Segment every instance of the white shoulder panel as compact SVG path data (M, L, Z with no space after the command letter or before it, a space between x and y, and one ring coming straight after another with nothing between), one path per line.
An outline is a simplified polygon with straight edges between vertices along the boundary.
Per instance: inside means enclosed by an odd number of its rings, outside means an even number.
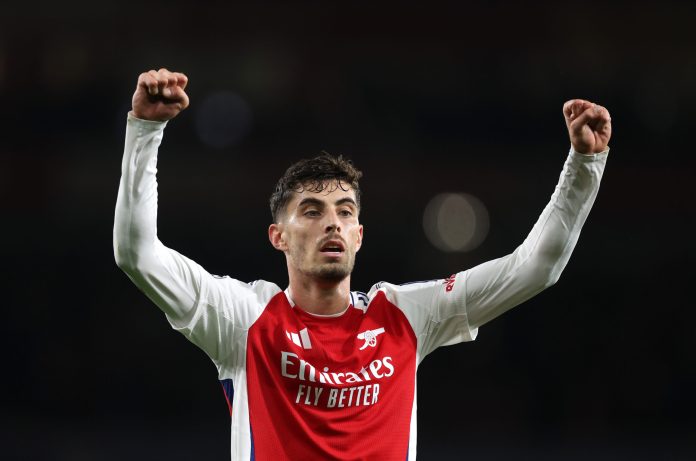
M168 317L172 327L183 334L191 341L205 351L216 364L222 374L222 368L234 368L245 355L246 339L246 331L259 317L271 299L282 290L276 285L265 281L245 283L235 279L211 275L202 279L200 299L190 316L190 321L183 326L180 319L176 320Z
M404 313L411 325L418 340L418 355L421 359L438 347L476 339L477 329L470 328L467 316L465 294L466 290L464 273L459 273L447 279L442 279L397 285L383 282L374 285L370 291L369 297L373 299L378 291L383 291L387 299Z

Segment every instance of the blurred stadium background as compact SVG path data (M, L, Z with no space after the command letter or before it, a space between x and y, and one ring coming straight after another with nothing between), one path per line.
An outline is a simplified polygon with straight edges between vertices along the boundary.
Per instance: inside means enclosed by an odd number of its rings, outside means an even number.
M363 170L365 242L358 259L353 288L365 290L382 279L397 283L442 277L511 252L524 238L552 193L569 146L561 111L562 102L576 96L603 103L613 113L614 137L602 189L569 265L557 285L481 329L477 342L438 350L423 363L419 373L419 460L565 459L696 459L696 315L690 285L694 275L694 131L696 95L696 8L692 2L431 2L414 4L299 2L109 2L18 2L4 6L0 19L0 213L4 331L0 338L3 363L0 385L0 458L8 460L229 459L229 417L215 369L206 356L170 329L163 316L112 263L112 218L119 178L125 119L138 73L165 66L189 74L191 108L168 126L160 157L160 238L214 272L249 281L261 278L286 284L284 259L267 244L268 195L289 162L326 150L347 155ZM449 241L452 228L477 233L477 245ZM458 209L479 220L477 229L466 229L467 218L442 223Z

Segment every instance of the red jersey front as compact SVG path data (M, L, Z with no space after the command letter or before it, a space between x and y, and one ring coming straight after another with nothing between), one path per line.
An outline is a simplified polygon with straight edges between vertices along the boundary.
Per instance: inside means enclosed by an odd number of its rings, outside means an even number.
M292 307L283 291L273 297L262 314L249 330L247 344L247 381L251 430L255 456L259 460L299 459L318 460L405 460L407 456L411 415L415 390L416 358L416 337L404 314L380 293L365 310L351 306L340 317L319 317Z
M236 460L415 460L416 430L416 372L420 359L439 346L473 339L477 331L469 328L461 295L465 282L461 275L450 279L416 283L401 286L383 283L374 286L369 293L351 292L351 304L341 315L327 316L313 315L294 305L287 292L268 282L260 281L248 285L230 278L210 279L202 285L199 304L206 306L185 326L173 325L206 351L216 363L230 404L232 419L232 457Z

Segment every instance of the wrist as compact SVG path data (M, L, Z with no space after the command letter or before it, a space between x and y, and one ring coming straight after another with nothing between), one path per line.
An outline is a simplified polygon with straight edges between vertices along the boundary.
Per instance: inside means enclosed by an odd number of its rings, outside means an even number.
M129 122L134 122L144 126L148 126L154 128L160 128L166 126L167 121L150 120L141 116L135 113L136 112L132 110L128 112L127 118Z

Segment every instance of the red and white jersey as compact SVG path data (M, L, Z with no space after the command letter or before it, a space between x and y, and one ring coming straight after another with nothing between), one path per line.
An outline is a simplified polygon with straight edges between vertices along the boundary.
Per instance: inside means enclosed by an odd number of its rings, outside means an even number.
M173 325L209 354L216 364L231 407L233 459L321 459L406 460L410 446L414 457L416 442L416 370L421 358L439 345L474 339L476 332L469 327L457 281L439 280L398 286L384 283L374 286L369 293L351 292L351 305L338 316L321 316L310 314L295 306L287 293L271 283L261 281L245 284L233 279L210 277L200 288L201 307L185 326L170 318Z
M198 264L162 244L156 236L157 198L156 170L157 152L166 123L148 122L129 116L114 230L114 251L117 262L131 279L165 314L173 327L206 352L216 366L231 409L232 460L416 460L416 372L420 361L437 347L475 339L478 327L554 283L567 263L597 192L608 153L584 155L571 151L550 201L524 242L509 255L439 280L401 285L378 283L368 293L352 292L349 307L337 316L311 315L295 305L286 292L273 283L259 281L249 284L230 278L211 275Z
M186 326L171 319L172 324L211 356L216 364L231 408L233 459L406 460L410 449L414 460L416 441L416 369L422 357L439 345L473 339L476 333L470 329L463 307L456 302L462 299L455 283L441 280L404 285L378 284L369 293L351 292L351 305L338 316L321 316L310 314L295 306L287 293L271 283L261 281L245 284L233 279L210 277L200 292L202 307Z

